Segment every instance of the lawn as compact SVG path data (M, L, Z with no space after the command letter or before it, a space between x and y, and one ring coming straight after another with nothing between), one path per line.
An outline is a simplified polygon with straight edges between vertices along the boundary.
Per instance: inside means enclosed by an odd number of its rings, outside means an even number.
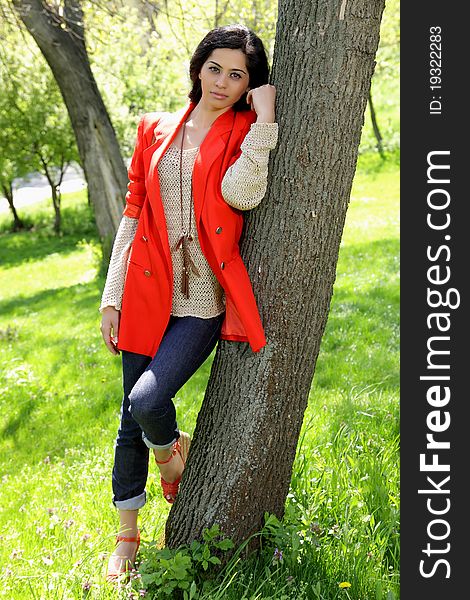
M9 215L0 215L0 474L2 481L0 496L0 596L10 599L141 598L128 587L116 592L102 581L106 554L111 550L118 522L111 501L110 473L121 398L120 358L111 356L100 339L98 306L104 281L99 272L99 248L84 192L63 197L64 236L51 234L52 210L46 201L30 207L24 217L36 227L25 233L8 233ZM213 581L213 589L197 598L359 600L391 600L399 598L399 235L398 166L392 163L375 169L363 158L356 174L341 248L331 308L306 411L283 522L270 521L266 527L262 553L254 559L234 564L224 580ZM181 389L176 398L181 429L193 432L215 350L195 376ZM149 501L142 511L142 537L146 541L160 538L170 506L162 499L156 470L152 468L148 488Z

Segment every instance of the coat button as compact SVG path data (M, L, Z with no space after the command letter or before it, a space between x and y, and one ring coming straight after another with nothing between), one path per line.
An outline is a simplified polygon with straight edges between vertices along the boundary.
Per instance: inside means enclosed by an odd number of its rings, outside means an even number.
M145 276L149 277L151 276L151 272L149 270L145 270L144 273Z
M141 239L143 240L141 241L147 242L148 240L148 238L147 237L143 235Z
M220 265L221 270L223 270L225 266L225 263L223 262L221 262Z
M222 227L220 226L216 228L216 234L220 234L222 231Z

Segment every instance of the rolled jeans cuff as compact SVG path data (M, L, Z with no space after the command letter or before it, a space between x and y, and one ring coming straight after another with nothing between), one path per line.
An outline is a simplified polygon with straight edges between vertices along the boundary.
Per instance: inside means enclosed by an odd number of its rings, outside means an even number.
M154 444L147 439L144 433L142 433L142 437L143 441L148 448L150 449L163 450L171 448L178 438L174 438L170 443L164 445L160 445Z
M146 501L146 491L139 495L129 499L120 501L113 501L116 508L120 510L137 510L141 508L145 505Z

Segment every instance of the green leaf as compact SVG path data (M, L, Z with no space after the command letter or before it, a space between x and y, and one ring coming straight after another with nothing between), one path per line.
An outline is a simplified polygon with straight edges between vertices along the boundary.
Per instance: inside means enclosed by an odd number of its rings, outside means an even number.
M226 538L214 544L216 547L222 550L227 550L233 548L234 548L235 544L233 542L230 538Z
M203 539L206 541L210 541L216 537L220 534L220 528L218 524L214 524L211 528L207 529L209 528L204 529L203 534Z

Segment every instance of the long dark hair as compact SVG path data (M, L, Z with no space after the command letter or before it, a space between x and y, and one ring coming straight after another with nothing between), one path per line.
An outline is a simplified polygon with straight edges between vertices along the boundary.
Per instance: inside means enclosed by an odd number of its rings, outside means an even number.
M191 101L198 103L202 96L201 82L199 76L200 70L214 49L221 48L239 49L245 54L249 77L249 88L253 89L269 82L269 69L267 57L263 43L259 37L245 25L239 24L233 24L215 28L207 33L194 52L190 62L189 73L192 84L192 88L188 96ZM246 91L232 107L234 111L243 111L250 110L250 105L246 103Z

